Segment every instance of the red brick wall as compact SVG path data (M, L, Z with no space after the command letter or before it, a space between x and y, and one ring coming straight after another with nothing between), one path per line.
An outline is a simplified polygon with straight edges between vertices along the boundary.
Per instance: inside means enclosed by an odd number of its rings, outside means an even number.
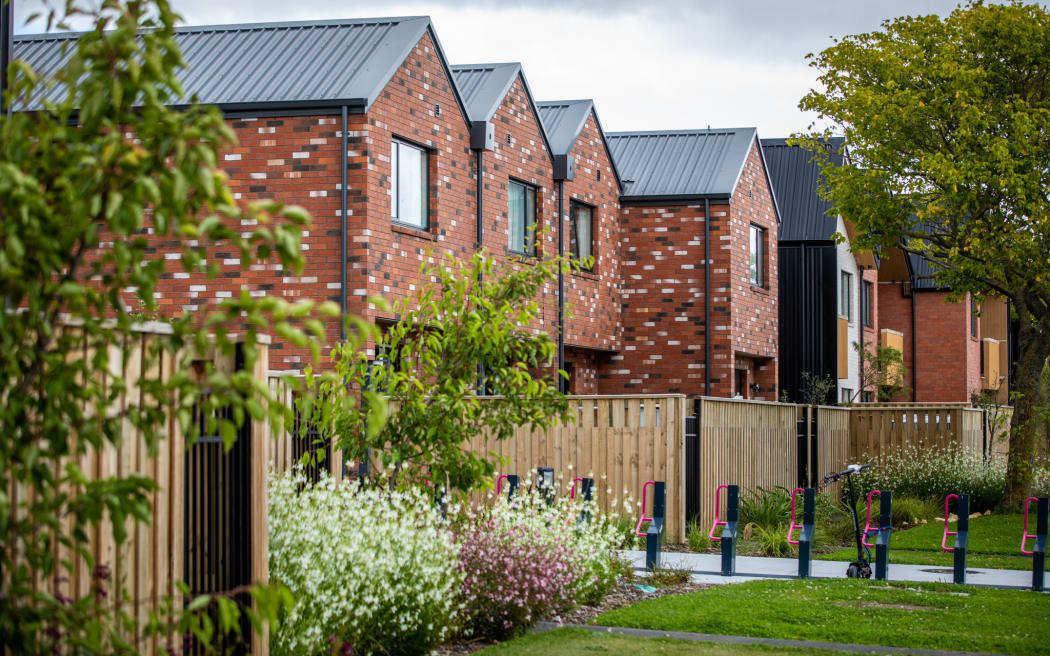
M592 207L592 236L595 262L592 271L573 274L566 277L566 308L571 315L566 322L566 345L607 350L619 350L621 345L620 324L620 268L619 191L611 161L592 111L569 153L576 160L574 180L565 182L565 252L570 253L570 201L575 200Z
M970 336L970 319L969 300L959 303L946 303L947 292L922 291L916 292L916 333L917 367L912 353L911 320L911 299L904 297L899 283L882 283L879 292L879 328L890 328L904 333L904 361L910 372L904 384L911 387L913 370L916 382L913 396L894 400L914 400L918 402L969 402L970 392L980 387L979 356L980 334L975 338Z
M778 297L777 226L775 210L758 145L756 140L751 149L736 187L729 214L728 227L731 239L720 242L718 255L713 255L716 261L725 261L719 256L727 250L729 255L730 290L732 307L731 322L728 326L715 320L712 326L713 344L717 347L727 334L731 356L730 367L736 368L738 359L745 358L753 361L754 380L761 388L748 397L773 401L777 400ZM764 285L760 288L753 287L749 282L750 225L757 225L765 229L766 260L763 274ZM720 394L724 390L727 376L722 362L716 362L712 372L719 385Z

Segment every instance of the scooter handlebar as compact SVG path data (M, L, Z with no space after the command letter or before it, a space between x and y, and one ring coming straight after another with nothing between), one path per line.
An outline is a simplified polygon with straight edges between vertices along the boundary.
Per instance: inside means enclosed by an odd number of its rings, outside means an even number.
M847 469L841 472L829 474L824 477L825 482L838 480L843 476L847 475L858 474L871 467L870 463L861 465L855 464L849 465Z

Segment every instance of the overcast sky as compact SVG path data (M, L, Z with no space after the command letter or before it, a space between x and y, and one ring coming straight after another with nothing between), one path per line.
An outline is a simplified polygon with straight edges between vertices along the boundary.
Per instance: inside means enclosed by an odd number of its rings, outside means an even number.
M945 0L810 0L802 2L787 0L692 1L582 0L391 2L348 0L173 0L174 8L192 25L361 17L430 15L451 64L521 61L536 100L593 98L606 131L757 126L762 137L781 137L807 129L815 118L798 110L798 101L815 83L815 71L806 64L805 55L831 45L831 37L874 30L883 19L895 16L950 12L958 2ZM41 0L16 0L16 33L42 32L41 22L24 26L24 17L43 6Z

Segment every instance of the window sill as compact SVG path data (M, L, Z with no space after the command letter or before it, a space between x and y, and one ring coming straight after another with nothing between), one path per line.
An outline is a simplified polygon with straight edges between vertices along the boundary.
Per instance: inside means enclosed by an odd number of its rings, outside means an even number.
M572 271L573 275L582 278L597 281L599 280L599 275L592 271L578 270L580 271Z
M757 286L753 284L750 284L750 288L752 292L759 293L764 295L768 295L771 293L769 289L765 287Z
M391 223L391 231L431 241L436 241L437 239L436 235L428 230L397 223Z

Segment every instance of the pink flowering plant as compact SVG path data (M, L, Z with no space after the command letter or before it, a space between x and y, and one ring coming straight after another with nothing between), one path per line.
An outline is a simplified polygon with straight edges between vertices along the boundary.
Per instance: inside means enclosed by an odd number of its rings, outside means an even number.
M504 495L493 499L491 507L467 512L460 522L458 567L463 578L461 593L465 623L474 636L498 639L514 636L536 621L556 615L580 603L593 602L603 597L615 584L618 571L616 548L620 540L614 516L602 514L594 501L584 502L554 493L527 488L509 502ZM584 511L591 519L579 521Z

